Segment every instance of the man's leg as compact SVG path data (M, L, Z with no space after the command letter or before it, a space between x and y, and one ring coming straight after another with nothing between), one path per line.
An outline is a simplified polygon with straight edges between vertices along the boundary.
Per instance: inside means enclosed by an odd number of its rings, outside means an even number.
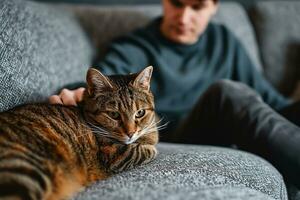
M240 149L254 153L267 159L285 175L292 179L300 187L300 129L295 125L277 113L261 100L261 98L251 89L246 85L227 80L224 80L212 85L203 95L195 107L195 108L182 125L173 136L173 142L200 144L225 145L235 144Z
M300 127L300 101L296 102L280 110L279 111L280 114L293 123Z

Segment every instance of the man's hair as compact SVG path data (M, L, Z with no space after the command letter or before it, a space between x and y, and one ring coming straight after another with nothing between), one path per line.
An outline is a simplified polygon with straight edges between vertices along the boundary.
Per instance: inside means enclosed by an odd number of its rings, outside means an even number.
M218 0L211 0L215 3L218 3L220 1ZM199 0L202 1L204 0Z
M217 3L221 0L211 0L215 3ZM198 0L201 1L206 1L204 0Z

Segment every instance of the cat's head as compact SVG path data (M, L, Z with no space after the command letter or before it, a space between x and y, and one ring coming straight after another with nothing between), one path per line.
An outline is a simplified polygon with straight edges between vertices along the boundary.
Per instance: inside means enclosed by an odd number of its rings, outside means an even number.
M90 127L98 134L106 137L115 139L123 143L128 144L132 143L144 134L146 134L155 129L154 99L150 89L150 81L153 69L153 67L149 66L140 72L135 74L106 76L97 70L92 68L89 69L87 75L87 88L85 91L83 99L83 110Z

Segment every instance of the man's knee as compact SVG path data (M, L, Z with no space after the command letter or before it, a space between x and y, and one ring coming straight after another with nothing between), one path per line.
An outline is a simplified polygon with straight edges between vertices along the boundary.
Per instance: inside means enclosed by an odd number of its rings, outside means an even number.
M252 89L248 86L243 83L225 79L222 79L212 84L208 89L208 93L214 95L216 95L220 97L232 99L236 99L238 100L242 98L248 98L252 99L253 98L257 99L261 101L261 97Z

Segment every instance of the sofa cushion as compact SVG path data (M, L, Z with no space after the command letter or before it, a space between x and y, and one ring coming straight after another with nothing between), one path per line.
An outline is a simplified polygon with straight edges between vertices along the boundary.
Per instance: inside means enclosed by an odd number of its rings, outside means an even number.
M148 199L171 199L173 200L186 199L190 200L195 199L220 199L224 200L241 199L265 200L270 199L287 199L285 186L282 177L273 166L261 158L249 153L225 148L207 146L187 145L161 143L158 145L159 153L158 158L147 165L141 166L129 171L118 174L106 180L97 182L75 197L74 200L86 200L111 199L129 199L133 200Z
M85 34L76 20L73 14L51 6L33 2L20 0L1 0L0 3L0 99L0 111L8 109L16 105L24 103L45 100L58 89L64 85L76 81L81 81L85 80L85 74L88 67L90 66L92 58L92 48Z
M75 11L83 26L91 37L93 42L102 55L108 43L114 38L128 32L149 22L151 18L161 15L162 9L160 5L146 5L124 6L104 6L72 5L74 6L64 5L68 8ZM221 4L218 14L213 19L215 22L224 24L241 40L258 69L261 69L261 64L259 60L259 56L257 46L252 27L248 18L247 14L241 5L237 3L225 2Z
M259 44L267 78L282 92L287 95L292 92L300 73L300 60L299 56L300 52L300 12L299 14L300 6L300 2L296 1L262 1L256 3L252 10L251 8L250 15L256 31Z

